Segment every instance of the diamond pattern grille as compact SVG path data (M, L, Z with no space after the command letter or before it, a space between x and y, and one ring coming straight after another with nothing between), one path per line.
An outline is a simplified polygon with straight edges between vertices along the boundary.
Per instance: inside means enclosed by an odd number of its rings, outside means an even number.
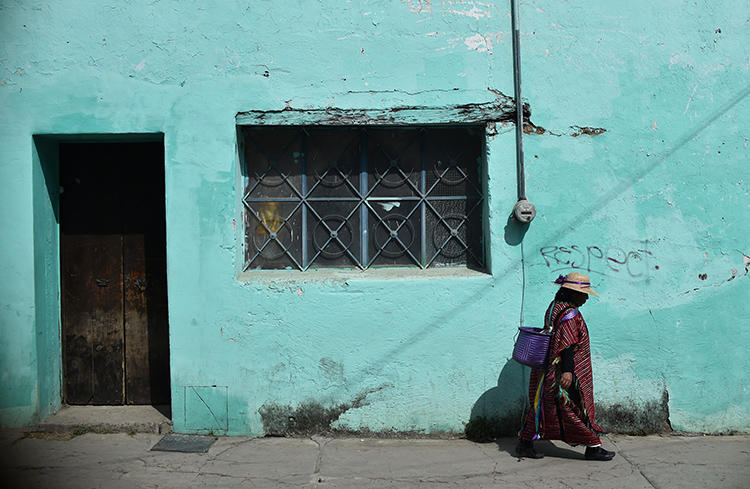
M483 198L481 180L483 129L479 127L374 128L370 127L283 127L243 126L240 130L240 147L244 180L245 232L245 269L299 269L338 267L366 269L375 266L408 266L422 268L441 266L459 266L483 269L485 263L482 226Z

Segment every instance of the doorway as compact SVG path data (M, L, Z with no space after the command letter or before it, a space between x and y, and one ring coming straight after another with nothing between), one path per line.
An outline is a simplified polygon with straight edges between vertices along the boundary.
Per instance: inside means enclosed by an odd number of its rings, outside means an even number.
M63 402L76 405L124 405L139 404L166 405L170 404L169 343L167 296L164 171L163 142L101 143L72 143L61 143L59 148L60 164L60 250L63 374Z

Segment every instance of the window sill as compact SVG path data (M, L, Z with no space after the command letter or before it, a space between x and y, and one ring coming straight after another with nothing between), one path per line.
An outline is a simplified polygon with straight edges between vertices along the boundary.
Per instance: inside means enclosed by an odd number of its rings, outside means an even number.
M414 280L447 279L490 278L490 273L466 268L450 267L419 269L404 267L385 267L383 268L371 268L366 270L348 269L311 269L303 272L296 270L251 270L243 272L238 276L238 281L245 283L273 283L326 282L372 281L391 280Z

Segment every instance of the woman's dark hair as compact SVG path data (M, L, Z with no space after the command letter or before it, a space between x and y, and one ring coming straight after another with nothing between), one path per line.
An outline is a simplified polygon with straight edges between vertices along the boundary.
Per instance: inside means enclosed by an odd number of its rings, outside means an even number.
M555 301L560 302L567 302L572 304L577 305L583 304L587 298L587 294L567 288L561 287L556 294Z

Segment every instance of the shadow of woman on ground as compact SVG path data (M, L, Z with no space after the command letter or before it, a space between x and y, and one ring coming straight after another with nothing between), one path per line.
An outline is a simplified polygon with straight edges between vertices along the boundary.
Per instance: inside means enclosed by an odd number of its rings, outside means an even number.
M571 459L582 459L584 458L583 454L568 446L559 446L562 442L559 441L554 444L550 441L543 440L543 441L535 441L535 449L548 457ZM515 452L513 451L513 456L515 456ZM515 450L515 445L513 447Z

